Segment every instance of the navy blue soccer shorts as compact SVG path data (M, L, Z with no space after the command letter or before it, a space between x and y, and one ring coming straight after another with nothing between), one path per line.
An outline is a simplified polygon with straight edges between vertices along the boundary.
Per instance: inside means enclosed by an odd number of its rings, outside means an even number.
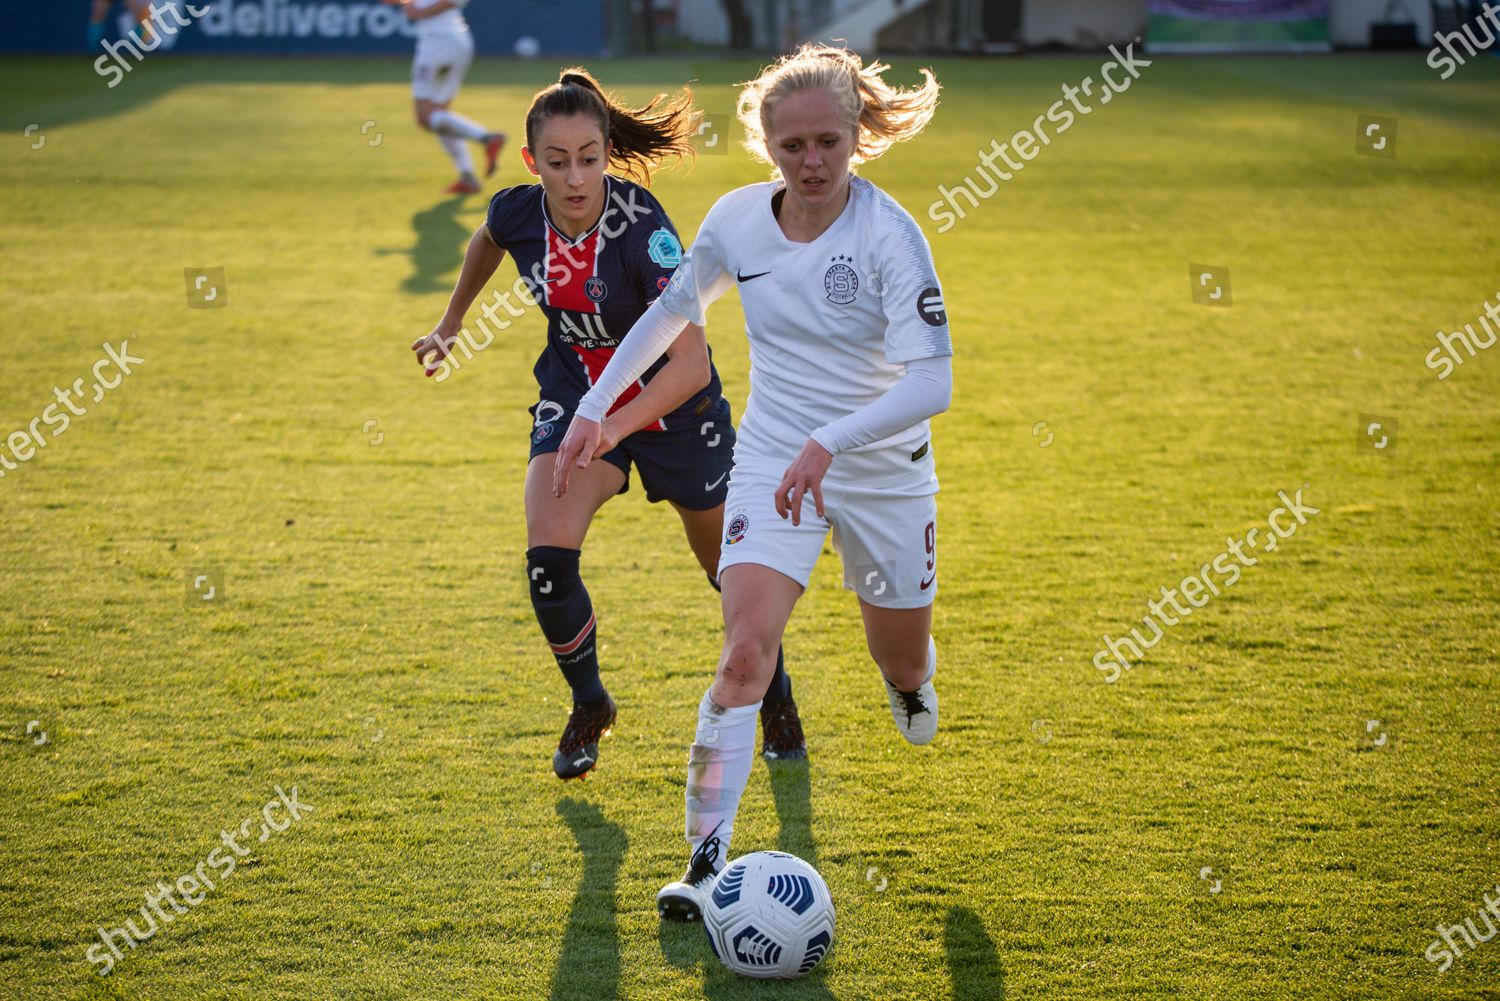
M688 510L708 510L723 504L727 494L736 436L727 399L704 396L693 408L694 421L660 431L642 430L628 436L601 457L623 471L627 479L619 492L627 493L632 464L638 472L650 503L666 500ZM545 398L529 409L534 421L530 441L530 459L557 451L573 417L572 409Z

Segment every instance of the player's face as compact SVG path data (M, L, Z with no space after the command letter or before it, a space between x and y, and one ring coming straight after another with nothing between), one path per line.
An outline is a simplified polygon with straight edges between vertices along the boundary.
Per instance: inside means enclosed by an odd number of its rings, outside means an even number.
M603 211L605 190L603 177L608 160L609 146L594 117L584 114L567 116L555 116L544 119L537 130L536 149L523 149L523 157L529 169L541 179L550 216L574 235L590 228Z
M842 203L848 184L848 168L853 149L853 132L832 95L822 89L795 92L781 100L772 111L767 137L769 150L787 186L788 195L812 209Z

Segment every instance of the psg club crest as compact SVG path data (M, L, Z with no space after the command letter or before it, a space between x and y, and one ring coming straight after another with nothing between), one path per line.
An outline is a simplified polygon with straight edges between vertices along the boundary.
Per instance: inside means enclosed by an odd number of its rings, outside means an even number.
M584 285L584 291L589 300L596 303L600 302L606 297L607 289L605 282L597 276L589 278Z
M539 444L551 437L554 430L554 425L551 422L542 424L535 429L532 439L534 444Z
M733 545L744 539L748 529L748 517L742 512L736 512L727 525L725 545Z
M824 285L827 298L834 303L842 305L852 303L856 298L859 286L858 275L851 266L852 258L844 255L838 255L832 258L833 262L825 273Z

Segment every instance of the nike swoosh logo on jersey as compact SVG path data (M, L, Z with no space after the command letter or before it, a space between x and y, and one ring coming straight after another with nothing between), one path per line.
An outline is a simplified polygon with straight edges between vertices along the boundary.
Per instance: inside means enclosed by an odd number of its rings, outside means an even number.
M920 590L927 590L935 581L935 571L933 576L925 580L920 583Z
M738 281L742 283L769 274L769 271L749 275L745 275L737 269L736 277Z
M705 485L705 491L713 491L725 478L729 474L725 473L714 481Z

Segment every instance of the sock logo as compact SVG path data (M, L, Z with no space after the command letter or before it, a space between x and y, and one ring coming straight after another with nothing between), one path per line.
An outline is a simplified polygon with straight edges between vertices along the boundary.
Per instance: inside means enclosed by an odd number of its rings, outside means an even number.
M541 567L535 567L531 572L531 580L534 582L545 577L545 570ZM552 582L545 579L543 584L537 588L537 593L542 594L548 594L552 592Z

